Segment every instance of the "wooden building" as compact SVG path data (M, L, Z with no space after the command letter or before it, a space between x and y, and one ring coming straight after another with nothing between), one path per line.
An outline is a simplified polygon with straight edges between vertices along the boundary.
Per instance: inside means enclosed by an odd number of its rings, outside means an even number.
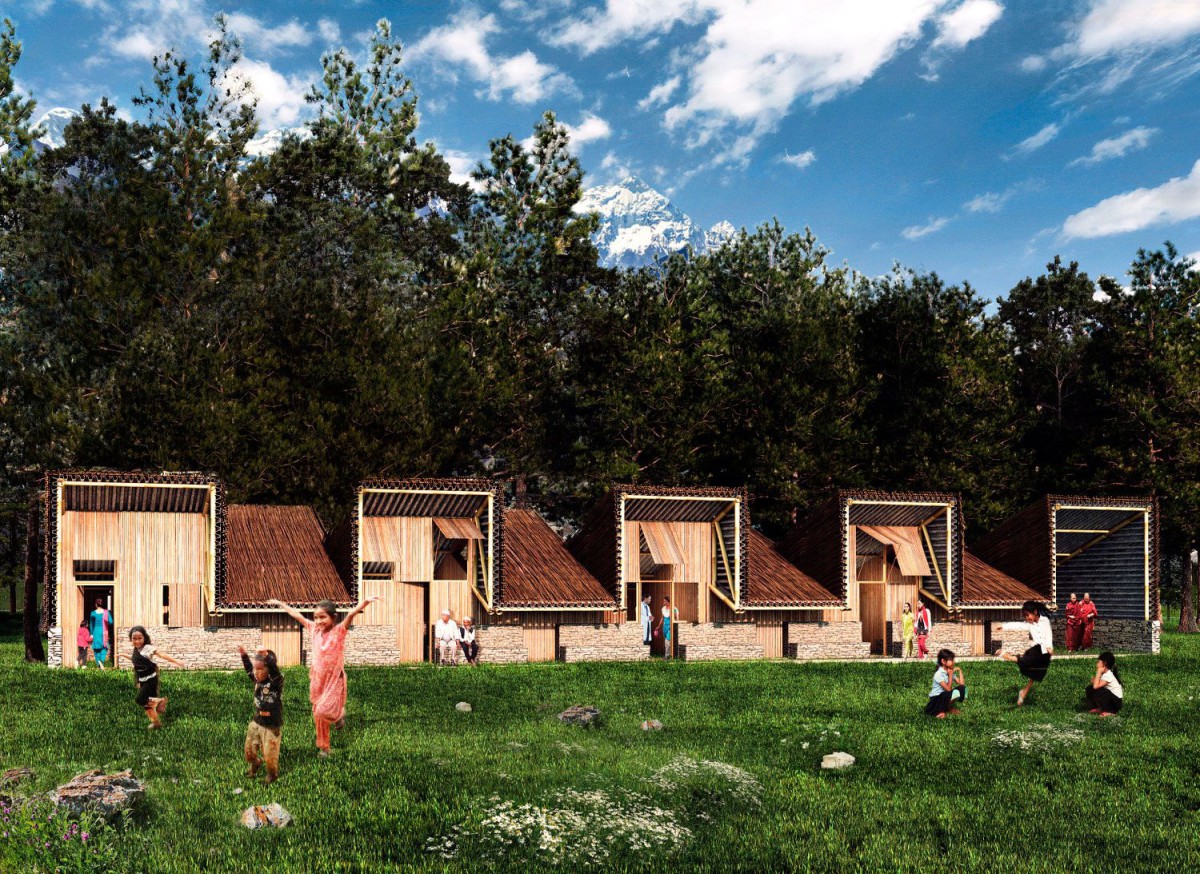
M1025 597L1045 603L1052 611L1057 641L1065 638L1065 607L1071 594L1089 594L1100 612L1095 629L1095 648L1158 652L1160 627L1159 580L1159 522L1157 501L1152 498L1062 495L1051 494L1040 499L973 544L971 552L1007 578L1011 597L1005 598L995 591L982 591L963 605L972 625L985 626L994 634L994 623L1015 613Z
M99 597L113 618L113 652L128 652L127 632L134 625L143 625L156 643L192 667L240 667L236 646L273 648L284 665L301 663L304 649L299 626L265 602L273 597L309 608L325 598L346 605L349 596L324 547L324 531L311 507L226 506L223 485L213 476L196 473L136 473L112 471L61 471L45 477L44 558L50 665L76 666L75 629Z

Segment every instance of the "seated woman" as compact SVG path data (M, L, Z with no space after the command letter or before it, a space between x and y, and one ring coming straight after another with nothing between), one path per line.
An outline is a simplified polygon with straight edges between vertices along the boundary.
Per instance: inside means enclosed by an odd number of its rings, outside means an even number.
M1123 687L1116 669L1115 656L1112 652L1107 651L1100 654L1098 658L1096 672L1086 691L1086 701L1090 706L1090 712L1105 718L1117 714L1123 705Z
M477 666L478 660L479 645L475 638L476 633L472 618L468 616L463 618L460 633L459 646L467 663L473 666Z

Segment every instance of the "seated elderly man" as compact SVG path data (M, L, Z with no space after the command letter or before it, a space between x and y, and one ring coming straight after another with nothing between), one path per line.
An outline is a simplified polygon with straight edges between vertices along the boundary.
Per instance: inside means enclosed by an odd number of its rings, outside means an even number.
M457 664L460 638L459 630L456 623L451 617L450 609L442 609L439 621L435 624L434 633L434 641L439 663L444 664Z
M479 644L476 640L476 632L472 617L468 616L463 618L463 623L460 629L460 639L459 644L464 657L468 664L477 667L478 661Z

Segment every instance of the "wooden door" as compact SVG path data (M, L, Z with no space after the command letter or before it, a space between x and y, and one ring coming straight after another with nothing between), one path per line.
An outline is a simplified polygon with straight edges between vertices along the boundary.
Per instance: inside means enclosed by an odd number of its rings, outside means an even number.
M286 615L269 614L263 619L261 627L262 631L261 646L274 652L279 666L295 666L301 664L302 637L302 629L296 622Z
M428 592L427 583L395 582L394 595L397 601L397 644L400 662L420 662L428 659Z
M860 613L863 640L870 643L872 654L884 654L887 614L887 583L865 583L859 582Z

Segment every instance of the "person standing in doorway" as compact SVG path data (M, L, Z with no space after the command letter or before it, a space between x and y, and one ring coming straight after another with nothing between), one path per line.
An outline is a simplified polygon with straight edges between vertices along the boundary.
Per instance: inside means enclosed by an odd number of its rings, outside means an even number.
M651 596L647 594L642 598L640 610L640 614L645 646L650 646L652 642L652 630L653 622L651 606Z
M904 605L902 615L902 657L906 659L913 657L914 653L915 625L915 620L910 603L906 602Z
M1068 602L1064 610L1066 620L1065 641L1068 652L1072 652L1080 648L1081 637L1083 621L1080 615L1080 605L1074 592L1070 593Z
M915 630L917 641L919 658L924 659L928 654L927 639L932 627L931 614L923 601L918 600L915 621Z
M91 645L96 663L102 670L106 668L109 646L109 636L111 628L111 615L105 607L105 600L99 596L94 603L95 608L89 616L89 631L92 637Z
M1080 644L1080 650L1087 650L1092 647L1095 622L1099 615L1097 605L1090 599L1090 594L1085 592L1078 609L1078 614L1082 622Z
M673 608L669 597L665 597L663 606L661 610L662 618L661 625L664 643L663 657L668 660L672 658L674 626L678 617L678 611Z

